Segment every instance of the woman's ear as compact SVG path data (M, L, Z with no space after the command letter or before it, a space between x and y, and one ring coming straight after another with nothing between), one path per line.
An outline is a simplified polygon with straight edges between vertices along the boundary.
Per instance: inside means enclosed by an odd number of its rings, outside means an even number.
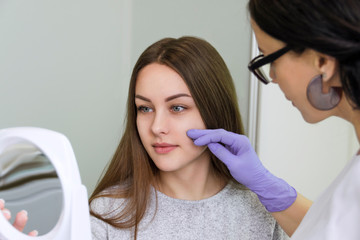
M328 85L328 87L339 87L341 86L340 79L338 75L338 63L337 59L328 55L320 53L316 53L315 64L317 68L318 68L323 77L323 83L324 85Z
M338 91L340 86L341 86L338 69L338 64L336 59L327 55L318 53L319 52L314 51L314 56L315 62L315 68L318 73L310 82L307 87L307 98L313 107L319 110L331 110L337 106L341 99L342 92Z

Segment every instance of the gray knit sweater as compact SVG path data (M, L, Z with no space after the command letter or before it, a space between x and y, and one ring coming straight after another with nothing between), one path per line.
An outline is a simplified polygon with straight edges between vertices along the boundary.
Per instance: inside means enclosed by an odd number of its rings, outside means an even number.
M181 239L214 240L222 239L261 240L285 240L289 239L271 215L265 209L261 204L255 194L248 190L242 190L237 183L229 183L225 188L215 195L206 199L195 201L182 200L171 198L160 192L156 191L158 198L158 208L154 217L155 203L155 190L152 194L150 204L144 218L140 221L137 239L142 240L146 239L173 240ZM111 240L116 239L133 239L133 229L118 229L94 217L91 217L91 223L93 239L107 239ZM94 211L101 214L115 209L124 203L124 199L100 198L93 201L91 206Z

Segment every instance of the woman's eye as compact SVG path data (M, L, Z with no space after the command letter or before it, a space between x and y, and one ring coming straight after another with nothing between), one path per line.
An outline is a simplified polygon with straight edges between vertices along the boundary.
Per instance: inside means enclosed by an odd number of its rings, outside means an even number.
M148 112L152 112L153 110L149 107L144 106L140 106L139 108L138 106L138 111L145 113Z
M185 110L185 107L181 106L172 106L172 108L171 108L173 112L181 112Z

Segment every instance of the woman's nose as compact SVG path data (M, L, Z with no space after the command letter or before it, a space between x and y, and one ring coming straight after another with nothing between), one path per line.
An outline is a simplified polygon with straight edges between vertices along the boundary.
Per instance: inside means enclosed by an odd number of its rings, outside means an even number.
M151 129L154 134L157 135L167 134L169 131L169 120L166 113L162 112L156 112L154 115L153 123L152 124Z

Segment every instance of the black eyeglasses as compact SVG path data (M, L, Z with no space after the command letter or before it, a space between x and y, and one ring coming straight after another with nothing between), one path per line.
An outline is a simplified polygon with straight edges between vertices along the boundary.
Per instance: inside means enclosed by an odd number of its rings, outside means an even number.
M285 47L267 56L265 56L262 54L256 57L252 60L250 62L248 66L249 70L262 82L265 84L267 84L272 81L272 80L270 76L270 67L271 63L280 57L291 49L289 46L285 46Z

